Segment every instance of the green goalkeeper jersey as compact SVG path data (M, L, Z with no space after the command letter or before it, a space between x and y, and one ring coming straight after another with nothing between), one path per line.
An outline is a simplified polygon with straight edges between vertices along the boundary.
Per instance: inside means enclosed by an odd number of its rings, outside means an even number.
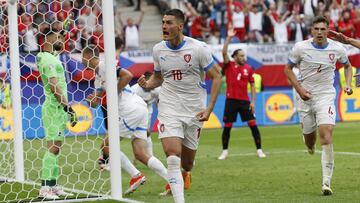
M43 83L44 89L45 99L44 106L51 105L59 106L60 104L57 100L49 85L49 78L55 77L58 81L58 85L60 88L65 97L67 98L67 86L65 77L64 72L64 67L63 67L61 62L58 58L58 57L53 55L53 54L46 52L41 52L37 54L37 66Z

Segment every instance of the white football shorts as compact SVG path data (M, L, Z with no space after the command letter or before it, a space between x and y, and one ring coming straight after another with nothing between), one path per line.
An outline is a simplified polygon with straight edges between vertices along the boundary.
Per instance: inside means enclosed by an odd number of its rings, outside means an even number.
M192 117L187 117L165 116L163 115L158 117L159 122L158 125L159 139L165 138L168 137L178 137L182 139L182 144L186 147L193 150L197 150L198 147L201 130L203 123L198 121L195 117L191 118Z
M315 131L319 125L328 124L335 125L336 117L335 98L336 94L324 94L322 95L313 95L311 99L307 101L302 100L298 94L297 97L297 108L300 118L300 122L303 134L309 134Z
M148 114L147 107L144 105L137 105L137 103L133 104L138 106L135 111L133 111L130 113L119 119L120 131L120 136L126 138L133 139L137 138L146 140L147 138L148 118Z

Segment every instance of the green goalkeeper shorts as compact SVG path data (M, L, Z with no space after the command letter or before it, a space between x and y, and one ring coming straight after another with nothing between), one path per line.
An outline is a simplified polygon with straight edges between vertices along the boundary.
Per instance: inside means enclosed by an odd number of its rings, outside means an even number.
M45 133L45 137L47 141L63 141L64 137L64 133L68 119L67 113L65 112L61 106L56 105L46 104L44 103L42 107L42 120Z

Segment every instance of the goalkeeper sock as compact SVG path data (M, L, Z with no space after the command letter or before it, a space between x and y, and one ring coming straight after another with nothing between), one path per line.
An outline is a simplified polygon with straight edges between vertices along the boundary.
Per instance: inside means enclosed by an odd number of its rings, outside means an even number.
M160 176L167 181L167 170L160 160L159 161L156 157L152 156L148 161L147 166Z
M170 155L172 156L167 157L168 171L168 181L170 185L171 191L172 192L175 203L183 203L184 201L184 184L182 174L180 168L181 163L181 159L178 157L174 155Z
M57 178L58 180L59 174L58 155L56 155L48 151L45 152L42 163L42 180L44 181L44 185L51 184L55 181L55 185L56 183Z
M322 154L321 161L322 165L323 181L323 185L325 184L329 186L330 186L332 176L333 172L334 164L334 159L333 144L329 144L327 145L322 145Z
M151 136L149 136L148 138L147 136L146 145L147 143L146 149L149 155L152 156L153 156L153 149Z
M120 151L121 167L123 169L132 177L134 177L140 173L140 171L133 165L125 154L121 151Z

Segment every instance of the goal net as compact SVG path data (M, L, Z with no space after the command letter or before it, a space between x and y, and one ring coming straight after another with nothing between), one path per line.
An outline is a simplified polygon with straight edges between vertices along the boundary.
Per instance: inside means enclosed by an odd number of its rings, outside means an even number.
M59 169L57 183L64 191L74 195L61 198L70 201L93 198L121 198L121 183L119 188L113 188L111 179L114 173L100 172L97 160L100 154L100 146L106 133L104 125L103 113L100 107L92 108L85 102L85 98L94 91L94 72L83 66L81 59L81 50L92 43L101 50L103 55L107 54L104 50L104 24L101 0L18 0L15 5L3 0L0 3L0 105L0 202L35 202L44 200L38 198L39 192L42 182L42 176L44 157L48 150L48 143L45 137L44 122L42 112L42 106L45 100L44 84L42 80L37 62L37 54L43 50L49 31L58 32L64 36L64 51L56 54L64 69L69 103L76 113L79 122L72 128L68 122L64 133L64 137L57 162ZM13 62L18 60L20 66L20 101L14 100L11 94L13 74L12 68L16 68ZM20 138L21 144L17 146L14 125L22 123ZM18 106L21 110L21 122L13 121L14 111ZM13 36L19 42L18 47L13 47L9 40ZM10 54L14 50L19 50L17 60L12 60ZM17 21L16 35L10 31L10 25ZM16 12L16 19L11 21L12 10ZM114 197L113 191L119 191ZM119 147L114 151L120 151ZM11 5L14 9L10 10Z

